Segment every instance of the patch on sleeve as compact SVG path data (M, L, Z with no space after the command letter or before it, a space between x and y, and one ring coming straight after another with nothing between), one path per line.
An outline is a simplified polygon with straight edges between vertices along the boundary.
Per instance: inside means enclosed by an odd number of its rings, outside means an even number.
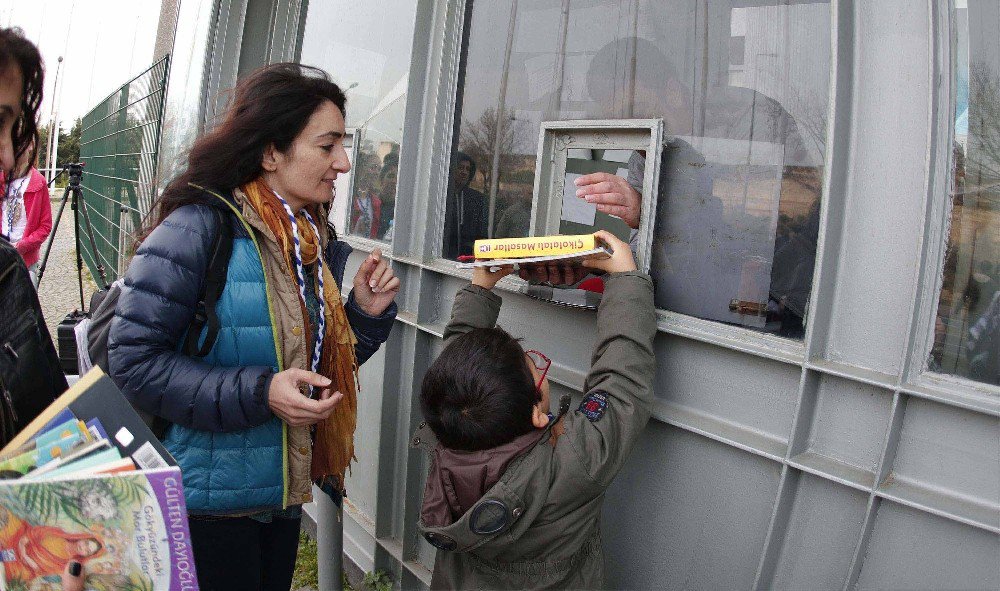
M601 419L607 409L608 403L608 398L606 393L601 391L593 391L584 398L577 411L585 415L591 422L595 422Z

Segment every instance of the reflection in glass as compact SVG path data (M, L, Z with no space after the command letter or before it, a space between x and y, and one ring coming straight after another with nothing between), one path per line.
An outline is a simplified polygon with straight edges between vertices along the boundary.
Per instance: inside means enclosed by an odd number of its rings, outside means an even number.
M372 3L343 0L309 2L303 35L300 63L323 68L347 94L346 125L356 128L355 141L359 142L357 161L353 163L354 186L353 195L337 194L343 208L348 206L346 229L348 233L366 238L388 241L392 239L398 174L399 156L417 0ZM331 218L338 228L345 224Z
M656 283L656 304L664 309L801 339L811 290L818 229L828 103L830 18L829 2L782 0L494 0L473 2L459 91L457 149L473 160L478 173L469 186L486 198L488 227L478 233L500 237L525 235L529 228L539 125L545 120L663 118L668 138L661 166L651 273ZM628 157L628 180L636 194L641 188L644 153ZM448 209L462 206L455 193L448 195ZM445 257L456 254L446 246Z
M956 110L953 115L955 140L952 152L952 214L938 310L935 320L935 337L929 361L930 371L955 374L991 384L1000 384L1000 44L993 24L1000 18L1000 4L991 0L970 0L958 3L954 14L957 32L955 70Z

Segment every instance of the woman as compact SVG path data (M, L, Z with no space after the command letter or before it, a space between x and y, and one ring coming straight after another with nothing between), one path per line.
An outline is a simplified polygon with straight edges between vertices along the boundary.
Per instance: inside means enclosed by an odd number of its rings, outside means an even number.
M342 491L344 473L353 457L353 437L356 415L356 368L386 340L396 310L392 304L400 284L378 249L363 261L345 306L323 250L328 244L327 213L336 177L351 168L343 146L345 96L323 71L295 64L274 64L254 72L236 88L232 104L220 125L194 142L186 169L164 189L128 271L110 330L108 350L110 374L137 407L169 422L163 443L182 467L199 583L202 589L289 589L294 566L302 504L309 501L313 479L321 479ZM219 221L212 207L225 211L234 235L225 286L213 309L220 325L214 345L203 359L180 354L179 346L194 316Z
M0 328L0 415L0 446L4 445L68 387L44 320L36 292L21 255L8 241L0 239ZM7 195L8 184L4 179L13 177L12 171L25 154L29 154L26 161L32 161L37 138L36 120L42 96L43 72L41 57L36 47L17 28L1 28L0 33L0 198Z
M91 533L70 533L57 527L32 525L7 510L0 508L0 523L0 551L10 552L10 560L4 559L5 582L21 581L27 587L34 580L41 577L53 577L62 574L70 562L84 564L103 555L105 551L102 542Z
M44 178L38 170L32 166L32 156L35 152L33 141L28 150L24 152L18 160L10 186L0 206L0 231L15 247L27 266L33 284L37 281L39 253L52 228L52 215L48 187Z

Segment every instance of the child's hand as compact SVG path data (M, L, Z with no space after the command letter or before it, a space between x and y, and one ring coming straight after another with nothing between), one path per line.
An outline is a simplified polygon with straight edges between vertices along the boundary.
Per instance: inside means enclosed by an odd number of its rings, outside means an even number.
M496 271L492 272L489 270L494 267L487 266L475 267L473 273L472 284L491 290L502 278L513 273L514 269L512 265L500 266Z
M637 269L635 261L629 245L608 231L601 230L595 233L596 237L610 246L614 252L610 258L602 259L587 259L582 261L582 265L588 268L593 269L602 270L609 273L615 273L633 271Z

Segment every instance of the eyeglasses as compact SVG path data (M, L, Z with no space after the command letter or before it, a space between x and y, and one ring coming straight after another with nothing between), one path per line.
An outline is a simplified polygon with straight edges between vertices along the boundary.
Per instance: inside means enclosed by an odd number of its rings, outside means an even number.
M541 376L536 384L536 388L540 395L541 391L541 385L544 380L552 364L552 360L542 353L536 350L527 350L525 352L528 357L536 368L541 371Z

